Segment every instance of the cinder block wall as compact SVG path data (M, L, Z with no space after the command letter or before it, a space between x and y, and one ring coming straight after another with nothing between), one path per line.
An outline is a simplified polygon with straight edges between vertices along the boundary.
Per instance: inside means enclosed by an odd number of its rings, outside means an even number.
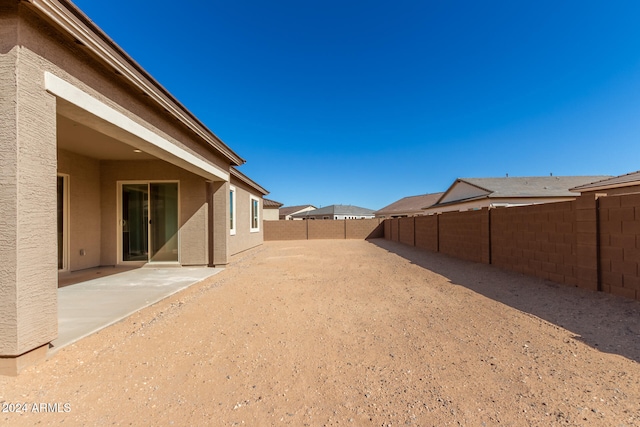
M438 225L439 215L430 215L428 216L419 216L414 218L415 224L415 246L421 248L436 252L438 251Z
M345 227L344 220L313 220L307 221L308 233L308 239L345 239Z
M383 237L387 238L385 239L390 239L391 233L392 220L385 220L384 222L383 220L383 225L384 233Z
M317 220L295 221L286 220L274 221L264 221L264 241L287 240L328 239L356 239L383 238L385 234L384 227L382 219L376 218L372 219L344 220Z
M492 264L521 273L571 285L577 285L576 230L576 202L562 202L528 206L495 209L491 211L491 230Z
M399 218L394 219L388 220L390 223L390 239L397 242L399 241Z
M439 220L439 251L458 258L476 262L490 263L489 242L489 212L486 208L481 210L462 212L449 212L441 214Z
M599 261L601 285L603 291L618 295L640 300L640 194L621 196L611 196L599 199L599 219L600 253Z
M396 241L471 261L492 264L502 268L568 285L605 292L640 300L640 193L599 197L589 193L580 197L576 201L462 212L450 212L437 215L412 218L385 220L383 227L386 239ZM409 220L413 220L414 237L409 235L411 228Z
M415 246L415 222L413 217L407 217L403 218L398 218L398 237L400 242L408 245Z
M380 238L384 237L384 232L382 224L382 219L376 218L375 219L365 220L357 219L345 220L345 239L357 239Z
M279 221L264 221L264 241L285 240L307 240L307 221Z

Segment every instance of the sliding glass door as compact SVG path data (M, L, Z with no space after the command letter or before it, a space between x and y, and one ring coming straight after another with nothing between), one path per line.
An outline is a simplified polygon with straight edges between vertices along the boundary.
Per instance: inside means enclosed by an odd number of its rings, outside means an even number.
M178 261L178 183L150 183L150 197L151 201L150 208L151 217L150 222L150 233L151 261L162 261L160 262Z
M121 245L123 262L178 262L178 182L152 182L150 183L122 183L121 188Z

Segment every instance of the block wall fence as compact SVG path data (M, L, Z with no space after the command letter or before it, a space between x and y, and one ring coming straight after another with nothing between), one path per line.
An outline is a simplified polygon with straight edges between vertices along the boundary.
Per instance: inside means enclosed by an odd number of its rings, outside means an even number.
M383 227L385 239L475 262L491 264L501 268L567 285L605 292L640 300L640 194L595 197L594 195L584 195L571 202L566 202L460 212L451 212L434 215L384 220Z
M384 238L384 233L382 219L373 219L324 220L289 220L267 221L263 221L264 231L264 241L289 240L335 239L355 239Z

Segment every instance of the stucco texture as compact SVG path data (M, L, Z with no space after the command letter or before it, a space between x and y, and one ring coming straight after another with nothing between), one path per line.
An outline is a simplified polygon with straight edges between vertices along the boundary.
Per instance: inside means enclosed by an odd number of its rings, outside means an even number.
M102 220L101 225L102 233L101 265L114 265L118 263L117 254L117 214L118 181L179 181L179 261L184 265L204 265L208 264L207 239L207 224L206 181L198 176L160 160L151 161L101 161L101 212Z
M0 276L2 280L0 310L3 314L0 329L0 355L15 356L42 345L55 338L57 331L57 263L56 252L50 249L56 247L55 210L51 208L56 205L56 140L55 99L43 90L42 61L28 49L20 46L24 33L20 20L11 19L13 11L2 8L2 34L13 34L15 46L5 53L3 48L0 70L0 89L7 97L1 106L3 124L7 125L1 136L1 196L3 201L0 213L3 225L0 231L3 264Z
M232 179L230 183L236 187L236 231L235 235L230 235L229 240L229 254L233 255L248 249L261 245L264 237L263 216L263 199L257 192L253 191L242 183L237 180ZM256 232L251 230L251 197L256 197L259 201L259 228Z

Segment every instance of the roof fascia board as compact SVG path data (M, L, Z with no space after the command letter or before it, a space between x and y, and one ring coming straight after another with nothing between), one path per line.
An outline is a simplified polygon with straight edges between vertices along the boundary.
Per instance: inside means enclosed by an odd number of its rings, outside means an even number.
M587 192L598 191L618 188L622 188L632 186L640 185L640 181L636 180L635 181L631 181L623 183L612 184L596 186L592 186L591 184L588 184L588 188L585 184L587 188L575 187L569 190L574 191L582 193Z
M482 196L478 196L465 199L450 201L448 202L438 203L425 207L421 208L422 210L426 210L443 206L448 206L458 204L463 204L468 202L475 201L487 198L488 200L489 196L490 195L480 195Z
M457 184L461 183L461 182L465 184L479 189L480 190L490 193L494 191L479 186L472 183L462 178L458 178L454 183L450 185L450 186L442 195L432 206L440 205L442 200L444 200ZM445 202L448 203L454 203L458 201L453 201L451 202ZM483 197L481 196L475 196L478 197ZM425 209L427 208L422 208Z
M233 167L231 167L230 170L231 175L247 185L251 187L262 194L263 196L269 194L269 191L265 189L254 181Z
M47 0L25 0L36 9L81 43L90 51L132 84L155 101L177 119L219 152L233 164L239 165L246 162L203 124L128 55L73 4L65 1Z
M181 148L159 135L139 124L123 114L62 79L48 72L44 72L45 89L52 94L69 102L103 120L141 139L155 148L152 152L145 147L135 147L144 149L153 155L208 179L229 181L229 173L222 169L197 157L191 153Z
M461 181L460 179L456 179L448 188L441 196L436 202L434 205L435 205L439 204L442 199L445 198L456 184Z

